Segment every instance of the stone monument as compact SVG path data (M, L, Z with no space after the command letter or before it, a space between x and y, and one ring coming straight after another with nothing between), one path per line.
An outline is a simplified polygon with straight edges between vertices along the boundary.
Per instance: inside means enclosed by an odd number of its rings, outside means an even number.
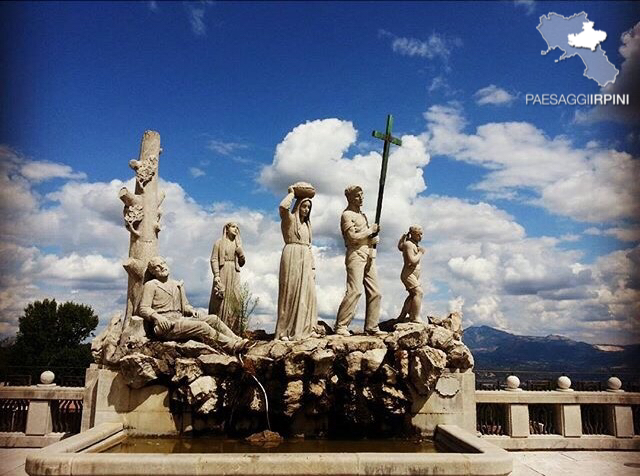
M189 306L181 283L169 279L166 261L156 257L162 195L156 190L160 139L156 131L144 133L139 160L130 162L136 173L136 194L123 189L119 195L125 203L125 224L131 234L129 259L124 263L129 275L125 316L114 316L104 332L91 345L97 362L87 372L87 388L83 414L83 431L102 422L122 422L134 433L170 434L205 430L238 435L264 430L267 425L286 436L295 435L345 437L431 435L437 424L455 424L475 432L473 356L461 341L460 314L422 322L387 321L379 325L376 307L369 306L367 329L371 335L351 336L347 331L321 337L305 331L298 341L296 331L287 335L295 340L275 340L265 333L251 346L224 329L216 316L202 316ZM347 245L358 258L351 277L356 294L349 294L340 322L346 325L353 316L349 307L356 302L361 285L379 300L373 265L379 224L369 225L360 209L363 196L359 186L346 189L350 202L342 228ZM293 245L292 257L283 258L284 268L302 262L304 271L299 273L309 290L314 268L311 252L310 197L311 186L294 184L280 206L286 247ZM391 140L389 122L384 144ZM298 206L289 210L294 198L298 198ZM289 290L286 279L279 284Z

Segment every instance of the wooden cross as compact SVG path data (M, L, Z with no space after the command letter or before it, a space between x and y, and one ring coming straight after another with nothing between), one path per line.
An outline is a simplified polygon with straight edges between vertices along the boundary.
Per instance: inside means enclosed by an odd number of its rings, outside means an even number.
M401 147L402 143L400 139L393 137L391 133L393 122L393 115L387 115L386 132L382 133L374 130L372 136L384 141L381 172L380 177L375 221L376 225L380 223L380 219L382 207L382 203L385 183L387 170L389 152L390 144L392 143Z

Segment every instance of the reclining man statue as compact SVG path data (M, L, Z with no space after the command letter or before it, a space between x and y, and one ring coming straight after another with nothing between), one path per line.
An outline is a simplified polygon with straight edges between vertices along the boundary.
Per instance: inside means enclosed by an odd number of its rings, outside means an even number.
M246 351L250 346L250 341L239 337L232 332L221 319L214 315L203 315L192 307L187 300L183 283L169 278L169 268L164 258L157 256L151 259L148 264L148 271L154 278L144 284L141 302L139 308L139 314L151 327L155 336L162 340L187 340L191 339L199 341L230 354Z

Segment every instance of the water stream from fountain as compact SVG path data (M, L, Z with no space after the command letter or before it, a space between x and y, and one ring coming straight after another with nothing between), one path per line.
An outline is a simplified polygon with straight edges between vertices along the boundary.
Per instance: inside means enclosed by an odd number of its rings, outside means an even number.
M255 381L258 385L262 392L264 396L265 408L265 412L268 428L271 432L271 428L269 416L269 406L267 394L265 389L261 383L253 373L246 371ZM243 368L245 368L243 360L241 355L237 355Z

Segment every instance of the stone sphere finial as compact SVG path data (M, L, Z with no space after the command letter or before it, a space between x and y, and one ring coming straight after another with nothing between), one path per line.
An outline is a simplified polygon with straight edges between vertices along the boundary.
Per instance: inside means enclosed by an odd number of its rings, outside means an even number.
M55 379L55 375L52 371L49 370L43 371L40 376L40 383L44 385L52 385Z
M574 390L570 388L572 383L570 379L570 378L565 375L563 375L557 379L557 386L556 390L561 391L572 391Z
M506 384L506 390L511 391L520 391L523 390L519 388L520 384L520 380L517 376L513 375L509 375L505 380Z
M607 380L607 391L614 392L622 392L623 390L621 389L622 385L622 381L617 377L613 376Z

